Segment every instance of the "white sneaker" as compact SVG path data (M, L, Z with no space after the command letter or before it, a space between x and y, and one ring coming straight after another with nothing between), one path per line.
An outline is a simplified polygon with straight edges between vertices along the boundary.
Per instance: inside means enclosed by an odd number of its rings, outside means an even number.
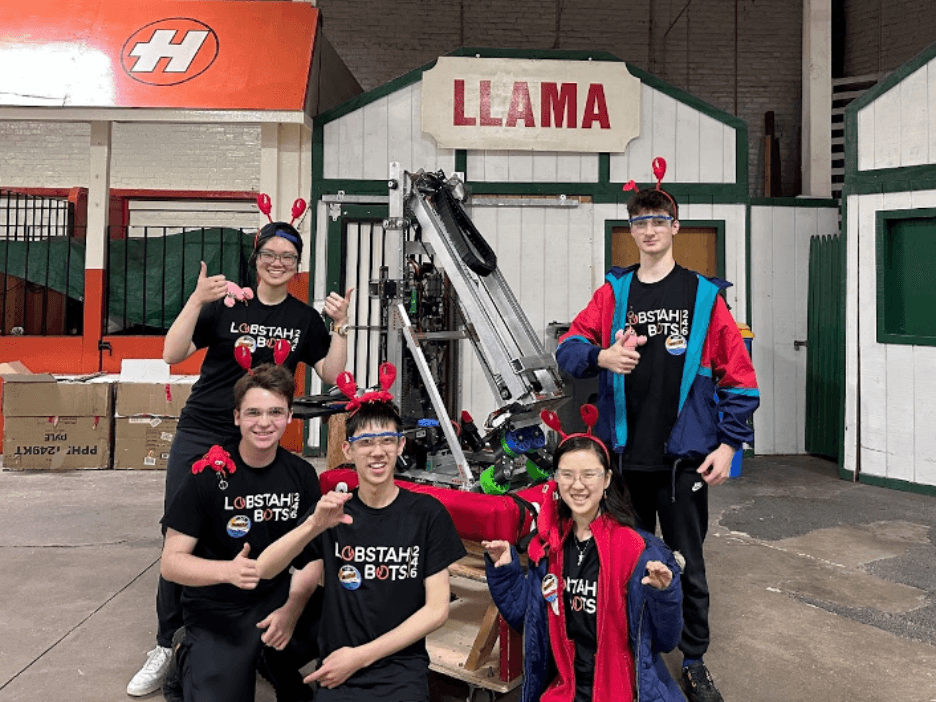
M169 666L172 655L171 648L157 645L154 649L148 652L145 664L134 676L129 683L126 690L128 695L137 697L147 695L160 689Z

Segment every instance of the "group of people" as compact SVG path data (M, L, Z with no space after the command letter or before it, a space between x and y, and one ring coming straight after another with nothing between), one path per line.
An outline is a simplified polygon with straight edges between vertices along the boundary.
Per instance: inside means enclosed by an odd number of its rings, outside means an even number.
M201 375L183 412L167 468L163 558L157 598L158 644L128 686L128 695L143 696L162 688L169 702L254 701L256 672L271 680L279 700L429 702L426 636L447 620L450 597L448 567L466 553L450 516L436 498L401 488L394 479L396 461L406 445L400 416L386 389L350 399L343 452L357 470L358 488L322 494L314 468L279 446L291 416L296 364L304 361L328 384L345 371L349 292L329 294L324 310L335 326L330 335L319 314L286 292L302 254L302 239L291 225L277 221L262 228L255 241L256 297L248 304L222 305L227 281L202 269L195 290L167 335L163 359L174 364L207 346ZM587 433L563 434L553 456L553 479L544 484L525 569L513 543L484 541L489 591L504 620L524 635L523 702L569 702L633 700L716 702L723 700L703 659L709 644L709 597L702 546L708 525L707 490L728 478L732 457L752 436L748 421L759 400L752 364L720 290L728 285L676 265L672 244L680 226L676 201L659 187L636 192L627 206L641 262L626 269L614 268L558 345L559 366L577 377L599 376L597 403ZM659 654L678 647L682 653L682 687L673 679ZM315 659L315 671L304 679L298 670Z

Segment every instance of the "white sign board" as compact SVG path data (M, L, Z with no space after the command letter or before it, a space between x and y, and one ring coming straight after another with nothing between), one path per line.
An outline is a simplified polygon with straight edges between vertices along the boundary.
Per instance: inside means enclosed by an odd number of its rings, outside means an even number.
M629 141L640 134L640 80L630 74L623 62L471 58L467 57L440 57L435 67L422 74L421 125L423 133L433 136L439 148L591 152L624 152Z

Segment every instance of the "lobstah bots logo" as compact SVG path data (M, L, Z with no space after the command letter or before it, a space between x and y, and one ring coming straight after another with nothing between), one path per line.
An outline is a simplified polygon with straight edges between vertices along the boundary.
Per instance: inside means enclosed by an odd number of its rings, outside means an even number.
M121 52L121 63L126 73L133 79L146 84L161 86L176 85L190 80L205 72L217 58L219 51L219 42L216 32L203 22L189 18L166 18L148 24L134 32L126 41Z

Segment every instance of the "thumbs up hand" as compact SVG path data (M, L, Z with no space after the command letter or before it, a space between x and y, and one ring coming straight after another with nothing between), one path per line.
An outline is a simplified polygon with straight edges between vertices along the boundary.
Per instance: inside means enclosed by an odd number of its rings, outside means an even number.
M260 579L257 567L256 561L249 558L250 547L249 543L245 543L241 551L230 561L228 582L241 589L252 590L256 588Z
M195 289L192 294L192 298L201 305L216 301L224 297L227 293L227 282L225 276L220 274L212 276L207 276L207 265L203 260L200 265L200 270Z
M615 335L615 341L610 347L599 352L598 359L598 366L618 374L628 374L633 371L640 359L640 355L636 348L647 343L647 336L638 336L630 326L624 330L618 330Z

